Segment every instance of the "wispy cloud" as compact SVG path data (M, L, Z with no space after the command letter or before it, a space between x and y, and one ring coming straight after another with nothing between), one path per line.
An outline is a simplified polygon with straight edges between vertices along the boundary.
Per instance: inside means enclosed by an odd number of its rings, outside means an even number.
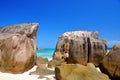
M110 41L107 41L107 43L108 47L112 47L117 44L120 45L120 41L114 40Z

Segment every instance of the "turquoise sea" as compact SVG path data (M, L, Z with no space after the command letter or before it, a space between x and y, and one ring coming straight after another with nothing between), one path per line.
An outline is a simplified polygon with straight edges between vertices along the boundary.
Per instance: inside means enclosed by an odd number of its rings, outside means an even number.
M44 48L46 49L38 50L37 50L36 54L37 52L37 56L40 56L46 58L52 58L53 54L55 49L51 48Z

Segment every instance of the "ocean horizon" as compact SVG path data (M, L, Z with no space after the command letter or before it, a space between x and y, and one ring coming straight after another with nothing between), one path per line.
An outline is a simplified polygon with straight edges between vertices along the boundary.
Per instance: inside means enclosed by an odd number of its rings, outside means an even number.
M55 50L55 48L43 48L45 49L38 50L36 51L37 57L41 56L41 57L50 59L50 57L51 59Z
M42 56L40 57L51 59L54 53L55 49L56 48L45 48L41 50L37 50L36 52L38 58L39 57ZM111 47L106 48L109 50L110 50L113 48Z

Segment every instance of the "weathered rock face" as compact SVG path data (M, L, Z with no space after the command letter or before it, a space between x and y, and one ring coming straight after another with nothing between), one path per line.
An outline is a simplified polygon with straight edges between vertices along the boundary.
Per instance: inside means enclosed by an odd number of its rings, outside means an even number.
M97 70L93 64L90 63L86 66L85 66L78 64L66 64L59 66L58 65L55 69L55 72L56 80L109 80L109 77L106 75L98 71Z
M66 62L71 63L76 63L74 64L79 63L85 65L87 64L89 58L88 57L88 47L87 38L76 38L78 39L73 40L75 39L71 40L69 54L68 61Z
M29 69L34 66L36 57L36 37L38 26L37 22L32 24L22 24L10 26L0 29L0 71L6 72L17 73L21 73Z
M76 31L74 32L69 32L65 33L60 37L59 37L55 52L53 58L61 59L69 63L77 63L85 65L89 62L91 62L95 64L97 67L98 65L103 58L106 52L107 47L106 45L106 41L104 40L99 40L98 37L98 33L96 32L92 32L80 31Z
M94 63L97 67L102 60L106 54L107 50L106 41L104 40L100 40L92 38L89 38L88 43L88 62L90 62Z
M101 71L109 75L111 79L112 80L120 80L120 46L115 45L111 51L109 52L107 56L105 56L101 64L100 63L100 67Z

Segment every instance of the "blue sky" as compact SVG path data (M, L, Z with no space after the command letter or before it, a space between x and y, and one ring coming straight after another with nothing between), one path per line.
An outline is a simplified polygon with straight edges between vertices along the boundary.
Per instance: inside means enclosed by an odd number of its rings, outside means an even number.
M120 43L120 0L0 0L0 25L1 27L10 25L15 24L27 23L38 22L39 24L38 34L37 39L37 45L38 47L47 48L55 48L57 41L58 37L62 34L67 31L76 31L80 30L91 31L98 31L100 39L106 39L108 43L108 46L111 46L117 43Z

